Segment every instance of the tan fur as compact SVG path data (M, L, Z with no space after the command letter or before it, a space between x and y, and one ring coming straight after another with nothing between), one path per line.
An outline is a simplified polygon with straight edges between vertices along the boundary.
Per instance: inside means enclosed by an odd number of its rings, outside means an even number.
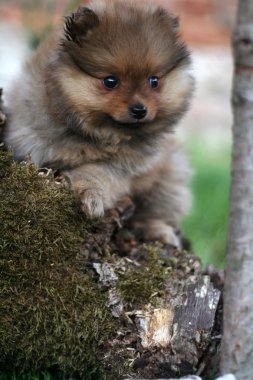
M6 142L13 147L16 159L22 159L29 154L38 166L46 165L60 169L70 178L75 192L81 200L81 207L89 217L101 217L106 209L113 207L120 198L128 193L134 198L137 207L133 225L142 230L147 239L158 239L178 246L179 242L175 232L190 207L190 193L188 184L191 173L185 155L172 134L174 124L179 120L187 108L193 85L188 51L178 36L176 19L152 3L117 0L93 0L87 8L81 8L66 19L65 30L54 34L41 45L25 66L22 73L7 96L9 123L6 135ZM138 121L130 111L135 104L145 105L148 113ZM116 88L109 90L103 85L103 79L112 75L120 80ZM158 88L152 88L149 81L152 76L160 78Z

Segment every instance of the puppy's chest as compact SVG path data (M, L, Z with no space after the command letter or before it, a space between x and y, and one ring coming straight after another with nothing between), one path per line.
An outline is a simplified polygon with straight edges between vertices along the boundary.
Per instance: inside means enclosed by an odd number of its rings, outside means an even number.
M75 167L87 164L107 165L111 167L121 175L130 177L142 174L152 169L159 161L162 155L162 153L158 146L155 147L136 144L135 145L127 144L114 144L111 142L102 141L95 143L87 140L82 142L80 141L70 141L62 146L61 155L68 167L75 166Z
M123 174L127 176L134 177L144 174L150 171L160 161L162 154L159 150L147 152L140 149L128 149L124 148L120 150L113 156L110 159L111 164L119 169Z

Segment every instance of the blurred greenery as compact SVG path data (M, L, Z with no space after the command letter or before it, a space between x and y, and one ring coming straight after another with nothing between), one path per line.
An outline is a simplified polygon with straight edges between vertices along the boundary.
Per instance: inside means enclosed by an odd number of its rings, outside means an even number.
M221 143L214 146L206 141L200 140L189 140L188 145L188 150L192 160L192 165L195 170L195 174L192 185L194 196L194 200L191 215L184 221L184 231L186 235L190 240L192 244L194 253L201 257L204 266L211 263L219 267L224 267L225 263L228 218L229 198L230 176L230 160L231 148L229 143Z

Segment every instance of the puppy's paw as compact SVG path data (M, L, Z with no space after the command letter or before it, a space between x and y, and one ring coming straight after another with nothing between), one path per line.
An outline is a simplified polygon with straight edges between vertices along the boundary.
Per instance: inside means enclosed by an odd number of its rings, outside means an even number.
M150 220L146 222L142 221L141 222L139 221L134 223L134 229L142 231L143 235L145 239L154 241L156 240L161 242L172 246L180 250L182 247L181 241L179 237L177 235L174 228L162 220L156 220Z
M100 193L99 194L96 190L90 189L82 192L81 196L80 194L81 200L81 207L83 211L88 217L93 218L99 218L103 216L104 214L104 204L103 199Z
M180 250L182 249L182 247L181 242L179 238L176 234L174 228L169 225L165 225L161 227L160 231L157 231L157 239L166 244L168 244Z

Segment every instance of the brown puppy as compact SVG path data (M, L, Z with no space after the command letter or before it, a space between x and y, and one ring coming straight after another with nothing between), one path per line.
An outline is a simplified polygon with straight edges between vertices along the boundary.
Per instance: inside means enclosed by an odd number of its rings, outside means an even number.
M89 217L99 217L121 197L127 194L132 196L137 205L134 224L143 230L147 239L160 239L164 242L180 246L175 232L190 206L190 193L188 186L190 171L186 157L172 135L173 127L186 111L193 87L193 80L190 74L190 62L188 50L178 36L178 22L176 18L152 3L121 0L93 0L88 8L80 7L77 12L66 18L65 29L52 36L41 45L29 61L7 97L9 124L6 133L6 141L13 149L17 159L21 159L30 154L36 165L56 167L70 177L74 191L80 197L82 208Z

